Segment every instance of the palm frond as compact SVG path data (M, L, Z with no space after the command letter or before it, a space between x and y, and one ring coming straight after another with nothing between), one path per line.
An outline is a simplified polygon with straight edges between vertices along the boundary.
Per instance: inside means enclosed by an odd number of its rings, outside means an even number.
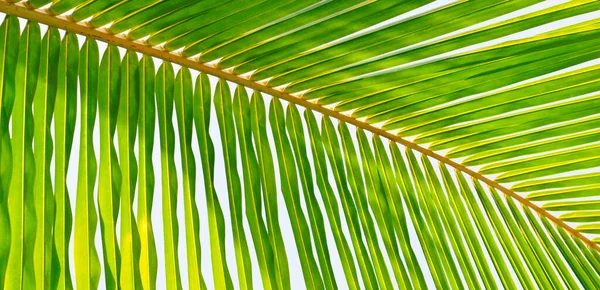
M288 289L303 286L312 289L497 288L600 288L600 221L598 193L600 186L598 47L600 2L583 0L555 3L526 0L504 1L188 1L119 1L31 0L14 4L0 0L0 11L8 14L0 28L0 230L0 239L0 284L7 289L76 288L172 289L193 288ZM78 147L77 168L70 166L72 146ZM77 172L76 188L69 188L68 171ZM14 15L30 20L20 34L19 20ZM61 41L58 28L68 31ZM160 202L160 220L155 217Z

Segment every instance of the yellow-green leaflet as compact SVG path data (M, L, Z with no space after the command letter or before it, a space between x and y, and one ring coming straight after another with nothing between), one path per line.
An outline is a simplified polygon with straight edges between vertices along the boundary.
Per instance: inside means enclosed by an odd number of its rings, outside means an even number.
M157 265L157 258L155 241L151 218L154 193L154 171L152 160L155 131L156 111L154 99L154 84L155 70L153 61L151 57L145 56L140 61L139 65L140 87L139 92L140 96L138 130L139 134L138 145L139 169L138 198L138 228L140 235L140 245L141 249L140 258L140 273L143 289L156 289Z
M225 236L224 219L222 210L214 187L214 149L212 140L209 134L211 94L209 80L207 74L200 74L196 80L196 84L193 99L193 117L200 153L206 198L207 202L207 211L209 227L211 259L213 270L214 287L219 287L232 290L233 286L228 267L225 260Z
M378 288L374 285L378 285L374 271L373 266L362 238L362 233L356 213L357 210L348 186L348 181L345 173L338 136L331 121L328 117L323 117L321 123L321 133L324 147L327 154L334 178L343 209L353 245L363 281L364 287L373 287Z
M273 268L273 251L269 239L265 223L260 214L262 211L262 200L257 158L252 143L252 136L250 116L250 105L249 98L244 87L237 87L235 93L232 108L241 155L242 170L244 183L244 187L243 191L246 204L245 210L249 225L251 235L258 261L262 280L263 287L270 290L276 288L276 274Z
M374 269L381 288L388 289L393 288L388 270L383 259L382 251L377 247L379 247L374 226L373 219L369 213L366 193L358 161L358 157L355 150L351 135L345 123L340 122L338 125L338 131L340 135L341 142L341 146L343 153L348 183L350 187L350 191L356 204L356 209L360 222L364 231L366 241L369 253L373 261ZM404 270L400 271L397 263L395 249L392 249L391 260L395 262L394 272L399 277L397 278L409 282L408 274Z
M7 233L0 237L0 285L4 285L6 269L10 247L10 231L8 205L8 198L9 188L12 171L12 156L11 143L9 131L9 119L12 112L14 99L14 92L15 70L17 62L17 57L19 49L19 23L16 17L12 16L7 16L0 27L0 130L0 232Z
M114 46L109 46L104 53L100 66L98 85L98 106L100 129L100 160L99 171L98 204L102 237L103 261L104 276L106 288L116 288L119 284L120 253L118 248L116 226L120 203L119 194L121 176L114 141L120 97L121 72L118 49Z
M229 202L229 206L231 211L231 219L233 231L236 260L237 265L240 289L252 289L252 270L249 252L243 225L243 216L242 205L241 186L237 169L236 139L232 113L232 101L230 89L226 81L220 80L215 91L214 102L222 142L223 156L225 164Z
M196 178L195 159L191 147L193 119L193 93L191 76L188 68L181 68L177 74L175 81L174 97L176 112L182 167L184 209L185 216L186 242L186 248L188 267L188 279L190 289L205 289L206 287L201 271L201 252L199 240L199 224L198 211L195 200L195 184Z
M323 280L318 270L316 261L312 255L312 247L311 240L308 238L310 233L309 228L302 210L298 181L298 177L291 147L286 131L284 112L283 106L279 100L274 98L271 102L269 113L270 126L273 133L275 143L278 149L276 151L279 163L282 191L286 205L289 217L292 222L292 227L297 245L305 281L308 288L324 288Z
M363 173L368 195L368 199L381 232L383 240L391 262L397 284L404 284L400 279L404 276L401 272L402 262L399 255L399 249L395 246L398 242L403 254L407 257L405 262L410 272L412 283L421 287L425 287L425 283L421 269L418 266L411 242L407 237L408 235L405 216L398 216L394 202L390 195L399 194L396 186L394 186L394 180L389 178L389 173L386 169L391 170L388 161L384 164L377 164L374 156L373 151L363 130L356 130L356 136L358 140L363 169ZM340 130L342 135L346 135L345 130ZM395 221L389 224L389 220Z
M337 289L337 284L333 272L329 250L326 239L325 225L323 221L323 215L319 207L314 186L310 161L308 160L306 143L305 138L305 133L300 115L296 106L288 103L286 115L286 125L294 153L300 179L303 191L313 237L315 250L317 253L318 258L324 285L327 289Z
M35 289L34 262L34 246L36 231L36 221L33 181L35 177L35 167L32 147L34 128L34 122L32 114L32 107L39 69L40 47L40 33L39 24L32 22L28 22L21 35L17 63L15 73L15 80L14 99L14 105L12 115L12 166L12 172L8 197L8 210L10 221L11 240L7 266L4 284L4 289Z
M431 193L429 200L433 202L433 206L439 209L439 217L445 230L448 232L447 237L455 252L458 252L456 259L461 268L465 270L464 277L465 275L464 281L469 288L476 288L475 283L477 279L471 262L467 259L468 255L462 247L462 242L460 238L460 233L457 227L457 222L450 213L453 210L441 210L449 203L445 195L438 178L428 157L424 156L421 156L421 163L424 168L424 173L426 180L430 185L431 189Z
M439 288L447 287L448 279L443 276L444 270L441 265L443 259L439 258L438 249L435 244L427 224L427 220L422 217L419 211L419 198L414 196L417 192L413 188L410 173L405 162L405 160L396 144L390 145L391 158L388 157L379 138L374 137L373 140L377 163L379 164L380 175L387 177L387 181L398 186L409 212L411 219L418 230L416 232L423 249L424 254L427 259L428 266L435 284ZM387 160L393 160L395 176L386 170L387 164L382 163Z
M161 156L161 182L162 186L161 190L162 210L163 225L164 257L166 276L166 288L170 290L173 289L177 290L182 289L178 253L179 229L176 212L177 212L177 175L174 160L174 131L172 122L173 116L173 101L174 75L171 63L163 63L158 70L155 83L156 103L159 129Z
M119 158L122 178L120 194L121 200L121 215L120 244L121 262L119 284L121 289L137 289L141 287L141 281L139 267L140 246L138 229L133 211L133 204L138 170L134 150L134 143L136 138L139 107L139 75L137 54L129 50L121 62L121 80L120 101L117 120Z
M266 215L269 237L273 249L274 269L279 273L276 277L277 284L277 288L282 289L290 289L289 272L289 267L287 259L287 255L284 248L283 239L278 219L277 190L275 181L273 177L275 175L271 149L268 143L268 139L266 129L266 121L267 121L265 105L263 97L260 92L254 92L251 101L251 125L258 162L260 170L260 179L263 190Z
M333 189L325 177L328 176L324 149L322 139L314 114L311 110L306 110L304 116L310 138L310 142L313 156L317 186L322 194L329 223L334 236L334 240L338 251L349 289L360 289L358 277L353 256L351 252L347 240L342 232L342 228L336 197L334 196Z
M95 40L87 39L80 52L79 65L80 96L81 100L80 107L80 132L79 161L74 229L74 252L76 283L77 289L94 289L98 287L100 272L100 264L94 240L97 224L96 206L94 200L94 189L96 180L97 166L93 141L93 134L97 109L97 90L99 59L98 45Z
M70 266L69 248L73 219L69 192L66 185L67 175L73 140L77 110L77 88L79 49L76 35L69 33L62 39L58 67L58 79L55 108L54 112L55 116L54 124L55 150L55 214L53 234L54 238L54 252L52 266L53 270L52 277L52 289L73 289Z
M34 98L35 124L36 129L34 138L36 171L34 190L37 222L38 226L36 235L34 259L37 265L36 270L36 284L38 288L49 289L51 282L51 263L53 239L52 232L54 221L54 197L51 179L51 164L53 149L53 143L50 127L52 121L56 95L58 59L60 47L60 37L57 29L51 27L42 38L40 63L36 93Z
M275 143L277 147L276 154L279 165L281 192L283 196L291 223L305 282L307 287L313 289L320 289L324 288L323 282L313 255L309 229L302 209L298 184L298 177L292 151L286 131L283 107L278 99L274 98L271 102L269 110L269 122L274 138Z

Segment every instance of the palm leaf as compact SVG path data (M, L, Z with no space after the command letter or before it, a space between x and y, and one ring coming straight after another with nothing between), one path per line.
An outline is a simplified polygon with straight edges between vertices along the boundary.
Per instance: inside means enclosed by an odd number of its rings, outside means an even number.
M600 186L598 47L598 1L582 0L563 2L522 0L508 1L280 1L234 2L208 1L29 0L24 2L0 1L0 11L30 20L21 33L17 17L8 15L0 28L0 231L0 283L7 289L51 288L73 289L70 273L74 269L77 288L254 289L323 288L327 289L458 288L548 288L591 289L600 287L600 220L598 194ZM79 146L76 184L67 177L73 143ZM185 238L185 254L179 255L179 238ZM50 26L42 39L38 22ZM96 242L97 209L100 221L98 249ZM74 33L87 38L81 49ZM70 251L71 228L74 232L74 251ZM60 44L59 28L68 32ZM71 199L75 199L75 217L71 216ZM155 177L158 153L161 175ZM161 215L152 213L160 202ZM93 39L108 43L106 50ZM128 50L122 57L118 47ZM77 106L77 85L81 104Z

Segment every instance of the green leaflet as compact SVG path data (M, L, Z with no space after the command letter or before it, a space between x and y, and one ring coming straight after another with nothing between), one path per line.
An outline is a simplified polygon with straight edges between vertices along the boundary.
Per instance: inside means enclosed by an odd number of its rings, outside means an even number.
M532 245L527 240L525 236L525 232L521 231L514 216L506 205L505 201L501 198L499 194L493 194L492 196L499 209L501 217L504 221L513 240L516 240L516 245L523 257L523 259L537 284L544 288L551 287L550 282L546 276L545 271L532 249ZM458 171L456 175L460 174Z
M543 253L543 249L539 243L534 237L534 233L532 233L532 229L527 226L529 226L525 221L520 211L517 207L513 200L507 197L505 202L508 204L510 211L515 219L516 223L521 229L521 230L525 235L527 242L529 245L535 260L538 262L542 270L538 272L540 276L546 276L539 279L546 279L547 283L548 283L554 287L562 287L562 284L556 272L553 270L548 257ZM461 174L458 176L464 179Z
M239 3L233 7L222 9L228 16L222 15L210 23L206 21L211 19L203 15L198 15L159 33L153 39L149 38L149 42L161 43L157 40L168 40L165 46L168 49L175 49L185 46L194 46L201 50L223 43L228 38L239 34L240 32L259 27L280 17L280 8L284 6L290 6L290 0L273 2L271 1L260 1L244 3ZM217 10L212 10L210 15L214 17ZM187 32L179 38L183 31ZM208 7L209 5L203 4L202 7ZM299 5L307 5L304 3L299 3ZM246 7L249 3L251 6Z
M120 2L120 0L107 0L103 1L85 1L83 5L77 8L71 15L74 20L79 22L85 20L85 19L94 15Z
M161 159L161 192L164 241L164 261L166 276L166 288L178 290L182 289L179 265L178 251L179 229L176 212L177 212L177 175L174 160L174 131L172 121L173 117L173 103L174 75L172 65L166 62L159 67L156 77L155 87L156 97L156 104L159 128Z
M275 175L271 149L269 145L266 129L267 120L265 106L262 94L259 92L254 92L251 101L251 125L260 171L260 179L263 190L266 215L269 237L273 250L274 268L276 272L277 289L290 289L289 268L278 218L277 190L274 178Z
M440 162L439 167L442 177L443 184L448 196L449 205L451 210L457 219L458 225L463 233L467 248L474 261L474 265L479 271L479 275L481 278L481 282L477 281L471 281L479 286L483 284L485 287L489 287L492 280L492 269L483 254L485 249L481 247L480 242L478 241L476 229L471 216L465 206L458 188L454 182L448 168Z
M373 137L373 151L376 157L372 159L376 162L378 166L371 169L374 175L374 182L377 183L377 176L379 176L380 190L384 193L383 200L386 200L392 220L397 221L394 224L397 240L400 244L400 248L403 254L407 257L406 262L408 268L414 267L417 263L415 255L412 249L413 245L409 238L407 224L407 219L402 209L403 201L399 198L402 196L407 197L408 192L399 191L394 172L392 168L391 161L387 155L380 139ZM411 283L424 285L424 279L420 270L412 270L413 281ZM366 151L368 147L368 142L363 131L359 130L357 134L359 140L364 146ZM404 281L398 283L407 285L409 280L405 271L400 271L398 279L402 278ZM371 158L371 152L367 152L369 158Z
M327 47L302 56L289 62L290 68L302 68L293 70L283 68L283 72L278 73L284 76L274 80L274 84L278 85L293 81L297 82L304 81L291 89L295 91L320 85L325 82L336 82L350 75L359 75L365 71L372 70L383 67L398 65L429 56L463 47L469 43L462 39L455 44L450 40L450 45L436 46L432 45L424 47L431 50L431 46L436 50L425 55L422 49L413 49L403 53L395 53L387 57L363 63L361 61L413 45L480 22L526 6L529 1L492 2L486 1L460 1L434 10L419 17L410 18L383 29L355 38L350 41ZM410 9L425 5L431 1L418 1L406 2ZM346 67L346 65L357 61L360 65Z
M34 246L36 231L36 221L33 181L35 177L35 166L32 146L34 130L34 122L32 114L32 105L36 87L39 70L40 46L40 33L39 24L32 22L28 22L20 38L20 44L15 74L14 105L12 115L12 166L12 172L8 197L8 210L10 221L11 240L6 273L4 284L4 289L31 289L35 288L34 263Z
M465 198L466 204L476 225L476 228L481 235L484 243L491 257L497 272L503 285L509 289L514 289L515 285L513 279L508 271L506 264L500 261L501 257L500 255L501 251L493 237L491 231L488 231L488 225L484 224L485 219L482 211L476 200L475 193L469 187L462 173L457 173L460 191Z
M93 134L96 117L97 105L97 93L99 61L98 45L95 40L87 39L80 51L79 64L79 80L81 101L80 110L80 135L79 161L74 230L74 246L76 285L78 289L94 289L98 287L100 272L100 265L94 240L97 223L96 210L94 200L94 188L96 179L97 167L93 141Z
M156 2L161 2L158 0L151 0L147 1L124 1L112 7L108 11L94 17L89 23L94 27L100 27L105 25L111 22L122 18L139 9L152 4ZM46 1L48 0L41 0Z
M593 211L575 211L560 215L559 218L564 221L575 222L595 222L600 221L600 211L596 210L591 210Z
M140 272L143 289L156 289L157 265L157 255L151 217L154 194L154 172L152 158L154 139L156 112L154 97L154 86L155 70L153 61L150 56L144 56L140 61L139 67L140 85L139 92L140 96L138 130L139 131L138 148L139 166L138 201L138 228L140 236L140 244L141 248L140 261Z
M121 176L114 142L120 98L121 74L119 52L116 46L108 46L104 54L100 66L98 85L98 99L100 131L100 162L99 171L98 204L102 237L102 243L105 284L108 289L118 287L119 283L120 255L117 239L117 231L116 226L120 204L119 193L121 182Z
M341 121L338 125L338 131L340 135L342 149L344 154L344 163L346 168L347 180L351 190L352 195L356 203L357 212L361 224L365 234L365 238L369 252L373 260L374 269L381 288L386 289L392 289L393 287L382 253L378 248L378 242L372 218L368 208L366 193L358 161L358 156L356 153L352 139L346 124ZM395 248L387 247L387 250L391 250L392 254L388 255L394 263L392 264L393 270L400 280L398 285L407 285L409 280L403 266L401 272L398 266L397 253Z
M579 287L579 284L575 281L575 277L568 272L567 266L560 256L560 255L554 245L550 244L550 240L546 235L531 211L529 208L524 208L525 213L527 217L531 231L535 233L540 237L541 245L547 254L553 265L555 269L557 269L560 276L567 287L573 289Z
M187 4L193 1L191 0L176 0L172 1L163 1L153 6L146 9L144 13L136 13L119 19L115 19L115 23L110 27L110 32L114 34L118 34L123 32L133 27L138 27L142 25L150 22L157 17L164 14L166 10L167 11L172 11L178 9L187 8ZM101 16L97 18L101 21ZM91 24L93 24L95 19L93 19Z
M289 56L295 54L306 55L309 50L317 45L322 45L346 35L356 32L386 20L396 15L400 15L428 1L373 1L375 2L362 3L355 6L348 12L333 18L322 21L308 31L296 31L288 36L280 38L266 46L252 52L252 57L243 55L243 59L247 59L240 66L236 66L235 73L244 73L256 69L260 69L252 75L259 79L263 79L269 76L278 75L285 71L285 65L280 65L285 61L295 61L299 60ZM272 53L255 57L268 49ZM354 25L345 25L350 22Z
M57 2L50 7L49 11L55 15L59 15L72 9L80 6L86 3L86 0L63 0Z
M396 185L399 186L400 192L406 202L410 217L414 225L418 229L416 232L428 264L432 277L437 288L449 287L449 283L456 283L451 275L443 276L447 266L447 262L443 257L444 253L441 249L439 238L443 236L435 236L435 231L429 223L432 220L424 214L431 216L430 210L425 211L427 203L424 202L418 188L413 187L411 176L413 174L408 167L405 160L396 144L390 145L391 159L388 158L380 139L377 137L373 138L376 159L378 164L380 164L380 176L385 177L386 172L381 165L386 160L393 160L394 168L395 172L398 172L395 177ZM424 204L424 211L423 215L419 215L419 204ZM393 175L387 178L389 183L394 184L394 179L390 179ZM420 178L414 175L415 179Z
M50 28L42 40L38 81L34 98L35 124L34 149L36 168L36 173L34 189L37 223L37 229L34 253L34 261L36 261L36 285L41 288L49 289L51 283L52 235L54 220L54 197L51 179L51 164L53 149L53 142L50 131L50 126L52 121L56 96L58 59L60 47L60 37L57 29Z
M577 248L571 237L564 239L557 233L557 229L546 219L541 218L542 224L555 242L557 243L557 247L562 253L565 258L573 269L579 280L584 287L590 288L599 287L600 283L600 278L594 274L594 270L592 269L590 264L587 260Z
M260 28L269 28L270 24L284 16L298 11L309 6L315 2L314 0L308 1L291 1L290 0L273 2L269 1L258 1L239 3L231 8L223 5L212 11L211 16L219 21L214 21L210 24L216 24L216 27L221 29L227 25L235 24L232 28L226 30L221 33L213 33L212 37L202 37L201 35L205 33L210 33L212 26L206 26L201 29L189 34L190 37L181 38L171 42L167 45L171 48L179 46L185 46L184 55L193 55L199 52L212 52L213 49L223 47L229 45L229 39L249 38L253 38L254 34L249 35L242 37L246 31L251 31L255 29L260 33ZM227 17L215 17L220 14ZM250 41L251 45L257 44ZM209 56L208 60L213 59ZM235 45L238 49L240 46ZM191 26L195 28L198 26Z
M207 74L200 74L196 81L196 85L193 98L194 107L193 114L198 141L202 166L207 204L211 253L211 258L213 269L214 286L224 287L230 290L233 286L225 259L225 234L224 219L222 211L214 186L214 149L212 140L209 134L211 97L209 80Z
M215 110L220 131L221 141L226 172L229 206L231 213L231 220L238 276L240 289L252 289L252 270L249 252L245 234L243 227L243 217L241 187L239 176L237 169L236 142L235 128L232 113L233 108L231 95L229 87L226 81L220 80L216 87L214 98L214 102Z
M9 131L9 120L13 109L15 88L15 73L17 62L19 47L19 23L17 18L13 16L7 16L0 27L0 131L0 232L7 233L0 237L0 285L4 285L6 269L10 247L10 226L8 206L8 198L10 182L12 171L12 156L11 143Z
M236 88L232 107L239 144L244 184L244 199L246 203L245 211L253 241L259 265L263 287L270 290L276 288L276 274L273 268L273 250L269 240L267 229L260 213L262 212L262 200L257 158L252 143L252 136L250 114L250 101L245 89L241 87Z
M129 35L133 39L137 39L149 35L157 35L182 22L196 15L203 15L207 20L217 18L221 15L213 13L207 15L206 12L210 11L217 6L219 1L212 0L199 2L198 1L182 0L175 1L177 6L171 6L170 11L176 11L176 13L171 13L167 15L163 15L167 8L167 3L163 3L165 7L160 7L164 10L159 10L160 14L152 15L156 18L146 18L147 22L139 26L135 25ZM232 3L222 3L219 4L225 4L225 6ZM199 22L197 28L202 26ZM157 16L165 16L163 17L155 17ZM158 8L159 5L155 6ZM158 43L153 43L154 45Z
M53 1L51 0L31 0L29 1L32 7L37 8L41 7Z
M495 232L497 237L517 275L522 286L531 289L536 287L533 284L533 280L530 279L524 266L519 257L515 251L514 246L512 248L511 245L510 236L504 228L489 199L486 197L487 193L483 191L481 184L477 180L473 179L473 183L475 186L474 196L476 194L477 199L483 204L483 209ZM501 250L496 249L496 253Z
M52 268L54 272L52 276L52 289L73 289L72 280L70 270L69 246L73 219L69 194L66 184L67 175L73 141L77 109L77 86L79 54L77 36L68 32L61 42L57 76L58 81L54 114L55 159L55 200L54 239L54 250Z
M117 119L117 126L120 169L122 178L120 191L121 205L121 213L120 245L121 262L119 276L120 281L119 286L123 289L137 289L142 286L139 268L140 246L140 238L133 210L133 204L138 170L134 150L134 143L136 138L139 108L139 81L138 60L135 52L128 51L121 63L121 74L120 101Z
M304 198L308 214L314 242L314 246L317 253L318 258L324 285L328 289L337 289L337 284L334 275L330 259L330 255L326 239L325 225L323 221L323 215L319 207L315 192L310 161L308 161L305 134L299 111L294 104L288 104L286 116L286 125L298 167L298 171L304 194Z
M400 280L404 275L401 270L403 265L396 243L398 243L403 254L407 257L406 261L406 265L410 273L412 284L422 287L426 287L423 274L417 263L410 240L406 238L408 234L406 220L400 220L392 200L388 200L392 194L398 194L397 187L393 183L393 179L389 179L385 171L379 172L385 167L377 167L383 165L391 170L389 163L381 164L377 164L375 157L363 130L357 130L356 132L362 163L362 169L368 196L368 200L379 228L390 260L397 284L401 285L408 284ZM347 129L340 129L341 134L347 139L349 138ZM348 149L351 150L350 142L346 141Z
M201 271L200 261L201 257L201 252L199 240L199 224L198 211L195 200L195 178L196 174L195 161L191 146L192 137L193 115L193 96L191 75L187 68L181 68L175 77L174 96L175 105L177 116L177 120L182 167L183 189L186 236L189 288L194 289L205 289L206 287Z
M317 185L322 195L327 215L334 239L340 258L349 289L360 289L354 259L341 229L341 221L339 215L339 209L331 186L325 177L328 176L324 151L323 144L313 111L306 110L304 115L309 134L315 169L315 173Z
M281 191L284 199L294 235L305 282L308 289L320 289L324 288L323 282L313 255L312 247L310 239L310 232L302 209L298 184L298 177L294 161L292 150L286 132L283 106L278 98L273 98L270 105L269 114L269 121L277 150L276 151L279 167L281 186Z
M365 287L375 287L377 284L373 266L364 244L358 218L356 214L356 207L347 185L348 181L344 171L344 167L338 138L334 127L329 117L323 117L321 124L321 133L324 147L327 154L339 195L354 249L363 281Z
M335 1L331 2L318 2L313 0L299 2L295 1L285 6L283 10L277 13L280 15L278 20L285 16L289 16L282 19L255 32L244 37L236 37L234 41L221 45L215 46L206 53L201 56L201 60L208 61L213 60L217 56L224 55L228 56L224 61L226 66L231 66L239 63L239 59L235 59L231 63L228 59L261 45L263 39L270 39L274 40L284 36L289 30L304 26L325 17L334 11L340 11L358 3L359 1L355 0L339 2ZM193 55L199 51L192 50L193 46L189 49L189 55ZM305 13L296 13L301 10Z
M460 238L460 233L456 225L456 220L445 210L439 210L440 214L439 215L444 227L448 233L448 238L455 252L456 258L460 267L466 271L464 280L469 288L477 288L474 284L477 279L471 263L468 259L468 255L462 245ZM426 179L429 183L431 187L431 200L437 209L442 209L449 203L445 196L438 177L435 173L430 160L427 156L421 156L421 162L424 168Z
M235 5L230 5L234 3L225 4L220 1L211 0L211 1L196 2L185 10L177 14L179 21L173 25L165 25L164 21L154 27L169 27L159 31L148 38L148 42L152 45L168 42L165 46L168 50L176 49L196 42L200 39L209 38L218 38L214 35L221 35L231 27L240 24L240 22L252 17L256 17L257 12L263 12L269 8L275 6L274 3L267 1L246 2ZM182 39L186 41L182 46ZM246 9L248 5L250 9ZM280 3L275 4L280 6ZM202 31L202 34L197 33ZM262 10L255 10L257 8Z

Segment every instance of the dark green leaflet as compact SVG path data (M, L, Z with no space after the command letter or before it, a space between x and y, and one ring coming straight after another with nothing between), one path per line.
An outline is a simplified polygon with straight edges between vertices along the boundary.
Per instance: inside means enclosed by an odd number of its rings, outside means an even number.
M405 160L396 144L390 145L391 158L388 158L382 146L376 143L382 144L378 137L374 137L373 140L375 144L375 154L377 158L377 163L381 165L384 160L393 160L394 170L397 172L395 181L407 205L410 217L414 225L418 229L416 232L428 264L432 277L437 288L441 288L448 287L447 283L452 279L446 279L443 275L445 269L438 248L439 242L431 232L428 222L419 212L419 208L420 194L414 189L411 177L411 173L407 167ZM381 174L387 174L380 165Z
M51 164L53 149L53 142L50 130L55 104L57 84L57 73L60 45L60 37L57 29L50 28L42 39L38 82L34 99L35 123L34 149L36 168L36 173L34 189L37 222L38 226L36 235L34 259L36 263L36 286L46 289L50 288L51 281L52 235L55 213L54 197L51 179Z
M306 286L308 289L323 289L324 285L315 260L313 256L309 228L302 210L298 182L298 177L291 147L286 131L283 107L279 99L273 98L270 105L269 116L270 125L276 146L276 152L279 165L281 187L281 191L284 198L288 214L291 222L295 240Z
M164 240L164 256L166 276L166 286L169 290L173 289L177 290L182 289L179 265L178 251L179 229L176 212L177 212L177 175L174 160L174 131L172 122L173 114L173 104L174 75L172 65L166 62L159 67L156 77L155 87L157 112L159 129L161 156L161 182L162 186L161 191Z
M140 61L139 67L140 85L139 93L140 97L138 129L139 133L138 146L138 154L140 166L139 172L138 195L138 228L140 235L140 244L141 248L140 261L140 272L143 289L156 289L157 267L157 257L155 241L151 217L154 194L154 169L152 160L154 141L156 115L156 111L154 97L154 87L155 69L153 59L148 56L144 56Z
M264 195L264 199L267 223L270 241L273 248L274 269L280 273L276 276L278 289L290 289L289 271L289 267L287 259L287 255L285 251L280 226L278 220L277 190L275 181L273 178L275 175L271 149L268 143L266 128L267 116L264 101L262 94L258 92L254 92L251 101L251 126L258 160L260 177Z
M322 195L329 223L334 236L334 240L338 251L349 289L360 289L355 263L347 241L341 230L341 220L339 216L339 210L336 199L333 192L333 189L325 177L328 176L324 150L320 132L313 112L307 109L304 115L309 134L315 169L315 173L317 185Z
M188 270L188 275L189 287L192 289L205 289L206 287L201 271L200 258L201 260L201 251L199 241L199 224L198 211L195 200L195 184L196 168L195 159L191 147L193 119L193 96L191 75L187 68L181 68L175 77L174 97L176 112L182 167L183 190L185 221Z
M73 141L77 109L77 86L79 54L79 47L76 35L68 33L61 42L60 54L58 66L58 79L55 109L54 134L56 146L55 163L55 203L54 242L54 251L52 267L54 271L52 278L52 289L73 289L72 280L70 270L69 246L72 226L72 212L70 202L70 196L66 185L68 168Z
M117 119L119 158L122 178L120 191L121 203L121 216L120 242L121 264L119 275L121 289L137 289L142 286L139 267L140 247L140 238L133 210L133 205L138 171L134 145L136 137L139 109L139 81L138 59L135 52L128 51L121 63L121 80L120 101Z
M263 287L266 289L275 289L276 285L276 273L273 268L273 250L269 240L266 226L260 214L262 211L262 200L257 158L252 143L252 136L250 114L250 104L248 96L244 87L237 87L232 106L241 155L243 177L244 183L244 199L246 203L246 213L259 265Z
M329 117L323 117L321 124L321 133L324 147L326 151L340 198L347 225L348 226L353 246L362 276L363 282L365 287L372 287L376 288L377 282L372 264L362 238L362 233L356 213L356 208L354 200L348 188L348 180L346 176L338 137L335 129Z
M193 115L200 152L207 204L211 250L211 258L213 269L213 276L215 285L229 289L234 288L230 277L229 270L225 261L225 242L224 219L214 186L214 149L212 140L209 134L211 97L209 80L207 74L201 74L196 81L196 88L194 92L194 107Z
M286 117L286 125L298 167L298 171L304 194L304 198L306 205L314 241L314 245L318 258L324 285L328 289L337 289L337 284L334 275L330 259L330 255L326 239L325 226L323 219L323 215L320 210L316 196L312 175L311 165L308 159L305 137L305 133L300 115L296 106L288 103Z
M356 130L356 137L359 143L359 147L362 163L362 168L365 182L368 194L368 200L376 220L391 262L397 284L401 284L402 275L400 271L402 264L396 243L399 243L402 253L407 256L406 263L411 275L412 283L421 287L426 287L422 272L418 266L411 242L407 237L408 233L406 219L400 220L402 216L398 216L394 202L390 195L398 193L397 186L394 185L395 180L388 177L391 167L388 160L385 164L378 164L372 150L365 133L363 130ZM345 130L340 130L346 136ZM393 220L390 224L389 220Z
M34 264L34 248L36 223L33 186L33 181L35 177L35 167L32 146L34 130L34 122L32 114L32 108L39 69L40 47L40 31L38 23L28 22L21 35L19 51L15 73L14 104L12 115L12 171L10 187L8 194L8 212L10 217L11 240L6 273L4 284L4 289L31 289L35 287Z
M8 206L8 200L9 188L12 171L12 156L11 143L9 131L9 120L13 109L15 88L15 73L17 62L19 47L19 23L17 18L13 16L7 16L0 27L0 131L0 232L7 233L0 237L0 285L4 285L7 264L10 246L10 230Z
M340 133L341 147L343 151L344 162L352 195L356 203L358 216L364 232L368 250L372 258L375 272L381 288L385 289L389 289L393 288L389 273L385 264L382 253L378 248L378 243L373 221L368 209L367 196L365 189L357 156L352 139L347 126L345 123L339 122L337 131ZM398 279L402 279L407 282L397 284L402 285L408 284L409 279L407 274L401 273L396 259L397 255L394 250L387 246L387 250L393 250L388 255L393 262L392 266L395 274L397 273Z
M80 135L79 161L76 204L74 224L74 247L75 263L76 285L78 289L97 289L101 269L94 240L97 223L97 218L94 200L94 188L96 180L97 166L93 141L93 134L97 109L97 88L99 64L99 57L98 46L95 40L87 39L80 51L79 64L79 78L81 102L80 109Z
M222 142L223 156L225 163L228 193L235 252L239 283L240 289L252 289L252 270L249 251L243 226L243 217L241 187L239 176L237 169L236 142L235 130L232 112L233 108L231 95L229 87L226 81L220 80L217 86L214 97L214 104Z
M104 53L100 66L98 90L98 96L100 132L100 155L99 178L98 197L98 204L102 237L105 284L108 289L118 287L119 283L120 255L117 239L117 231L116 226L118 217L120 201L119 191L121 186L121 175L114 142L120 99L121 72L119 52L116 46L109 46Z

